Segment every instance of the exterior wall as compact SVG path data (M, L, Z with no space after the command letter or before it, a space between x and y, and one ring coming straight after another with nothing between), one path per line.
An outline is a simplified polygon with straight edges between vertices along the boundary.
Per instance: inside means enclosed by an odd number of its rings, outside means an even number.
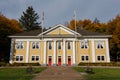
M25 41L23 41L24 46L23 49L16 49L16 45L14 47L15 47L14 50L15 48L14 53L14 60L16 56L23 56L23 61L14 61L12 62L24 63L26 59L26 48L27 44L26 46L27 42ZM16 43L16 42L15 40L15 45Z
M17 55L20 56L22 55L23 57L23 61L13 61L13 63L15 62L22 63L26 63L27 45L27 41L29 41L29 44L28 49L29 47L28 51L29 49L28 59L28 63L34 63L39 62L41 64L45 64L43 63L44 61L44 41L40 40L32 40L34 41L30 40L20 40L19 39L15 40L15 44L16 42L17 41L23 41L24 47L23 49L16 49L16 45L13 47L15 47L14 54L14 59L16 55L17 57ZM46 62L48 65L48 57L51 56L52 56L52 64L54 64L54 57L55 57L56 63L57 65L58 63L58 56L61 56L61 64L63 64L64 58L63 59L64 55L64 47L63 47L65 44L65 56L66 54L65 59L67 65L68 63L68 56L71 56L71 64L73 64L73 51L74 53L73 47L73 43L72 38L71 40L66 40L64 45L63 40L61 44L62 44L62 47L59 51L58 47L58 43L59 39L58 41L56 40L55 39L56 43L56 45L54 44L54 40L48 40L47 39L46 46ZM79 39L81 40L77 40L75 43L77 45L75 46L76 48L75 52L76 56L74 57L76 57L75 61L76 59L76 64L79 64L81 62L93 62L92 59L93 58L92 53L93 55L92 48L92 40L90 39L88 39L88 48L86 49L82 49L81 46L81 41L83 39ZM107 40L106 39L102 39L103 42L104 40L104 48L102 49L97 49L96 46L96 41L99 41L99 39L95 39L94 42L95 58L95 62L108 62L107 60L108 56L106 55L107 53L106 54L107 49L106 46L107 48L106 42ZM39 49L32 49L32 42L34 42L35 41L39 41ZM83 61L81 60L81 56L89 56L89 60L87 61ZM32 61L31 58L33 56L39 56L39 61ZM97 60L97 56L104 56L104 61L99 61ZM52 48L50 51L48 47L48 42L51 41L52 43ZM68 41L70 41L71 45L71 49L68 49L67 47ZM54 55L55 52L56 56L56 58ZM56 49L55 51L54 53L54 49Z

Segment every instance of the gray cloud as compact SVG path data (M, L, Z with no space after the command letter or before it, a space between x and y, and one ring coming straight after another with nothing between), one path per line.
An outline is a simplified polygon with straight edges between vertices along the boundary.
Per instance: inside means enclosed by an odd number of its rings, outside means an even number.
M35 10L40 16L41 19L41 16L43 10L45 13L45 26L50 27L48 26L53 26L60 23L64 24L65 21L68 21L72 19L74 14L74 10L76 10L77 15L77 19L89 19L93 20L96 16L101 22L107 21L113 18L118 14L120 13L120 4L119 6L120 0L1 0L0 3L0 12L1 10L3 14L9 18L19 19L22 14L22 12L26 10L28 6L33 6L33 7ZM39 19L40 22L42 20L40 19Z

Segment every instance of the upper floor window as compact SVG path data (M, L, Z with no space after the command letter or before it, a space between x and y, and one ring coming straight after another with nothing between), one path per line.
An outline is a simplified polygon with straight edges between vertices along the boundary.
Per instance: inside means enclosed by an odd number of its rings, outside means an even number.
M89 56L81 56L81 60L84 61L88 61L89 60Z
M104 56L97 56L97 60L100 61L104 61Z
M81 41L81 48L83 49L87 49L88 47L88 41Z
M39 42L33 42L32 44L32 48L35 49L39 49Z
M50 41L49 40L48 45L49 50L53 49L52 48L52 42Z
M68 49L71 49L71 42L69 40L67 45Z
M16 49L23 49L24 45L23 42L16 42Z
M31 60L34 61L39 61L39 56L32 56Z
M58 44L58 49L60 50L62 47L61 43L63 42L59 41Z
M104 47L104 42L102 41L96 41L96 48L99 49L103 49Z
M16 56L16 61L23 61L23 56Z

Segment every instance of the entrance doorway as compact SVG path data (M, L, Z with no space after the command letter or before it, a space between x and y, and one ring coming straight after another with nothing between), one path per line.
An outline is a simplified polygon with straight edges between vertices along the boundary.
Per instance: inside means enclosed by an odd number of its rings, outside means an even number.
M48 59L48 66L52 66L52 56L49 56Z
M58 66L61 66L61 56L58 56Z
M71 66L71 56L68 56L68 66Z

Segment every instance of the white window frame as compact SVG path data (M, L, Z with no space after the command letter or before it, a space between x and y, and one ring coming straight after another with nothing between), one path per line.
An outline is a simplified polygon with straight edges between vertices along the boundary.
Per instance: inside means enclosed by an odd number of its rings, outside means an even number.
M23 61L24 58L23 55L16 55L15 57L15 61L17 61L20 62L18 61ZM18 57L18 60L17 59L16 57ZM21 59L22 56L22 60Z
M52 50L52 41L48 41L48 49L51 50ZM51 45L51 49L50 47Z
M67 49L70 50L72 49L71 42L72 41L67 41ZM69 47L70 45L70 49Z
M97 55L97 61L105 61L105 56L104 55ZM100 60L98 60L98 57L100 57ZM103 59L102 59L103 56ZM104 60L103 60L104 59Z
M81 61L89 61L89 56L87 55L81 55ZM85 60L82 60L82 56L83 58ZM88 58L87 59L87 57L88 57Z
M17 41L16 44L16 49L23 49L24 47L24 42L20 41Z
M31 61L38 61L40 60L40 56L38 55L32 55L31 57ZM34 60L33 59L34 56ZM38 60L37 59L38 56Z
M104 49L104 41L96 41L96 49Z
M84 40L83 39L80 43L81 50L82 49L88 49L88 41Z
M32 49L39 49L40 47L40 42L36 41L38 42L32 42Z
M61 50L62 48L62 41L58 41L58 50Z

